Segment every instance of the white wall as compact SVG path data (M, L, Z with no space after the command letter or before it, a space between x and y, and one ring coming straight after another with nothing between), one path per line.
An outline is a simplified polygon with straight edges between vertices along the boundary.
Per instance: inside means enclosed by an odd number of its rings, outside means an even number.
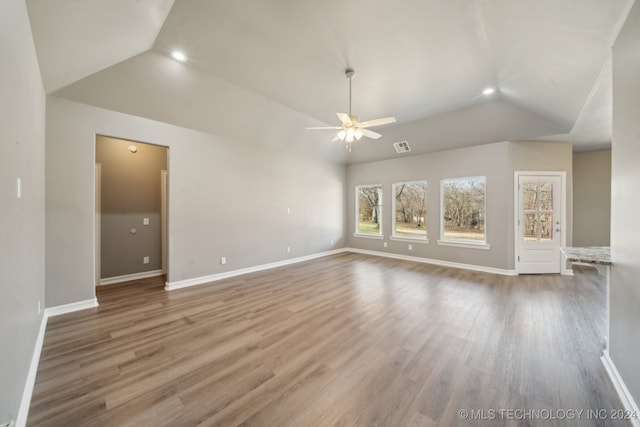
M574 203L573 228L574 234L573 245L581 247L588 246L610 246L610 239L611 187L611 150L601 150L597 151L573 153Z
M632 8L626 22L613 47L613 135L612 142L611 247L612 255L610 309L610 335L609 348L610 356L636 402L640 402L640 300L640 230L638 224L638 213L640 209L640 64L640 3L636 2Z
M50 97L47 103L47 211L46 258L47 306L54 306L94 298L94 183L95 135L98 134L169 146L169 283L316 253L343 246L345 205L344 185L345 166L300 159L292 155L142 118ZM227 265L220 265L221 256L227 257ZM291 254L286 252L287 245L292 248Z
M0 128L0 262L0 342L2 346L0 353L0 422L6 422L16 418L42 315L38 311L38 302L44 303L44 146L45 100L25 2L21 0L2 0L0 4L0 114L2 121ZM22 180L22 198L16 199L16 177Z
M529 142L502 142L383 161L351 165L347 169L347 184L348 206L347 221L348 243L350 247L473 265L504 270L513 270L515 266L514 257L514 170L566 171L569 178L571 174L571 145L567 143ZM445 178L466 177L471 176L486 176L486 239L491 249L463 248L437 245L436 240L440 238L440 180ZM427 180L427 223L429 244L412 243L413 250L408 249L408 242L390 241L392 210L391 185L396 182L420 180ZM384 248L383 241L352 236L355 230L355 186L367 184L383 184L382 228L389 247ZM571 178L567 182L569 202L571 199ZM567 217L572 218L569 210ZM570 232L567 237L570 243Z

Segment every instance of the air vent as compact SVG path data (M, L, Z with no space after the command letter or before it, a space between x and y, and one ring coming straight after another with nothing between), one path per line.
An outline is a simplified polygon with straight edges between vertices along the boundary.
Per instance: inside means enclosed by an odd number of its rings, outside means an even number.
M401 142L397 142L393 144L393 145L395 149L398 154L405 153L411 151L411 149L407 141L403 141Z

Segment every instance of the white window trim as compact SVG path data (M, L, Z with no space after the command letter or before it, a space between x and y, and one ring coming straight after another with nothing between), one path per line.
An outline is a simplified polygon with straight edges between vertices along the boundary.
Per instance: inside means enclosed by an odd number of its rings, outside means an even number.
M353 233L353 237L362 238L372 239L377 240L382 240L384 239L384 235L358 233Z
M383 196L383 184L365 184L363 185L356 185L355 188L355 230L356 230L353 234L354 237L361 237L377 239L384 239L382 218ZM362 187L380 187L381 192L380 194L378 219L379 223L379 234L367 233L362 233L358 232L359 228L359 189Z
M408 237L402 237L390 236L388 240L406 242L415 243L428 244L430 239L426 238Z
M443 246L466 247L480 249L490 249L490 245L486 242L487 236L487 219L486 215L487 211L487 181L486 176L476 176L445 178L440 180L440 239L437 240L437 244ZM484 211L485 215L484 232L484 241L476 242L468 240L449 240L444 238L444 198L443 183L445 180L466 179L474 179L477 178L484 178L485 184L485 204Z
M481 242L475 243L471 241L463 241L437 240L437 245L444 246L467 248L477 249L488 250L490 249L490 245L485 242ZM485 233L486 235L486 228Z
M411 181L403 181L392 183L391 194L393 195L392 208L392 235L390 236L390 240L401 241L414 242L425 243L429 243L428 234L428 228L426 218L426 202L427 198L428 184L426 180L415 180ZM395 184L410 184L412 183L424 183L425 185L425 237L419 237L397 236L395 228L396 220L396 210L395 203L396 205L395 188Z

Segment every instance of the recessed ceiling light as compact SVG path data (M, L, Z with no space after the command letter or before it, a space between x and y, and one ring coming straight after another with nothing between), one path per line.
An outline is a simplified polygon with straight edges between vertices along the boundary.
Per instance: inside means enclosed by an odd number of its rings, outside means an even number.
M171 57L176 60L183 63L187 61L187 57L183 52L179 51L172 51L171 53Z
M492 87L488 87L484 89L482 93L484 95L490 95L496 92L496 88Z

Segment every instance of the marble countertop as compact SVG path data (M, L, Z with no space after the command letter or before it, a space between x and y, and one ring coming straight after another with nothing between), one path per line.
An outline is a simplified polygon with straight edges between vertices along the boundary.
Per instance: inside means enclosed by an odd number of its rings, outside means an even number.
M560 248L562 252L566 257L568 261L605 265L611 265L610 247L567 247L563 248Z

